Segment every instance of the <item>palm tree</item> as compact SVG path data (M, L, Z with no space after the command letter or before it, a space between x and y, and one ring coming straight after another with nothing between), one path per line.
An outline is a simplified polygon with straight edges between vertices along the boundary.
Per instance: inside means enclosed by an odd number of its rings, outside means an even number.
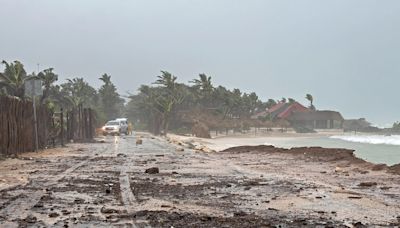
M310 94L306 94L306 97L305 97L310 103L310 104L309 108L313 110L315 110L315 106L313 104L313 100L314 100L312 95Z
M49 97L49 92L52 84L58 80L58 75L53 72L53 68L48 68L39 73L37 77L42 81L44 89L43 94L41 98L41 102L42 104L44 100Z
M98 97L97 94L96 90L92 87L82 78L74 78L72 79L67 79L67 83L63 83L61 86L61 92L62 92L68 96L71 101L73 105L72 109L73 108L77 107L82 104L89 107L96 107Z
M107 74L103 74L101 78L99 78L99 80L103 81L105 85L107 85L111 84L111 76Z
M195 79L189 82L194 84L195 88L199 89L203 94L204 95L206 96L211 94L214 88L213 87L211 80L211 76L207 76L206 74L202 73L203 74L199 74L199 79Z
M115 86L111 81L111 76L106 74L103 74L101 78L98 78L104 83L98 91L98 93L100 101L100 108L105 115L105 118L109 120L117 117L122 113L124 101L119 95Z
M158 79L153 84L161 85L167 88L168 90L173 91L175 87L176 83L177 77L166 71L161 71L162 74L159 76L157 76Z
M200 103L204 105L205 106L210 105L211 102L210 101L214 88L211 81L211 77L206 75L207 74L201 73L203 74L199 74L199 79L194 79L188 83L192 83L194 84L193 88L195 89L195 94L198 100L200 100Z
M161 117L161 127L165 136L168 130L171 114L173 110L177 104L181 104L185 98L185 94L182 86L176 82L177 77L166 71L161 71L162 75L158 76L157 75L158 79L152 84L160 85L160 87L153 88L151 95L152 98L151 101L153 104L153 108L158 112Z
M25 82L34 78L34 76L28 76L26 72L22 63L18 61L14 61L13 63L7 63L4 59L1 63L5 65L5 69L3 73L0 73L0 87L4 87L8 94L23 99L25 95Z

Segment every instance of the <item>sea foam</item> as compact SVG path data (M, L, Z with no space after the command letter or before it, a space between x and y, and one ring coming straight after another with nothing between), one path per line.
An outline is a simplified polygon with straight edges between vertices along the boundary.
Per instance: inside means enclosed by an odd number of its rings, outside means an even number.
M379 135L355 135L351 136L347 135L348 136L331 136L330 138L343 140L345 141L361 143L372 144L377 144L396 145L400 145L400 135L389 136Z

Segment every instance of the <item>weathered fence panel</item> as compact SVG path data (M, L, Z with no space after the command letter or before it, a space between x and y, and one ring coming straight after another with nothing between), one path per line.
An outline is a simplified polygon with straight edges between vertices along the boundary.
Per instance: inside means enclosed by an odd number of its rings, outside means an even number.
M88 108L84 108L80 105L79 107L74 109L71 111L67 112L66 125L66 136L68 141L74 140L75 142L80 141L87 141L92 140L95 133L95 120L96 122L95 114L92 109Z
M30 151L34 151L35 147L34 129L33 108L32 102L4 96L0 96L0 154L4 154L6 155ZM38 146L41 150L47 146L49 129L48 129L51 117L47 109L42 106L38 106L37 109L38 133Z
M66 111L65 116L62 109L60 113L50 113L48 109L44 106L38 104L37 109L38 144L39 149L43 149L52 144L54 146L58 142L62 145L66 142L73 141L78 142L88 141L92 140L95 133L95 114L91 108L83 108L82 105L70 111ZM7 155L31 151L35 151L35 146L33 108L32 102L11 97L4 96L0 96L0 154Z

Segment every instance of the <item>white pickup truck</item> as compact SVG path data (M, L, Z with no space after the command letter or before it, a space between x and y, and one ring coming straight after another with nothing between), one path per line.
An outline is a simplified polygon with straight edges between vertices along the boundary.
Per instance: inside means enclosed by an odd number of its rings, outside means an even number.
M126 135L129 133L128 130L128 122L126 118L117 118L119 119L108 121L102 128L103 134L104 136L109 135L121 135L122 133Z

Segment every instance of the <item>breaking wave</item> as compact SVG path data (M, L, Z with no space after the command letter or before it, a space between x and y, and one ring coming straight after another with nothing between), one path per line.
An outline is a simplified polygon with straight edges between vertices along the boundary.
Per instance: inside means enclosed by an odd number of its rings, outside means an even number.
M361 143L370 144L377 144L396 145L400 145L400 135L391 136L377 135L355 135L353 136L331 136L330 138L343 140L345 141Z

